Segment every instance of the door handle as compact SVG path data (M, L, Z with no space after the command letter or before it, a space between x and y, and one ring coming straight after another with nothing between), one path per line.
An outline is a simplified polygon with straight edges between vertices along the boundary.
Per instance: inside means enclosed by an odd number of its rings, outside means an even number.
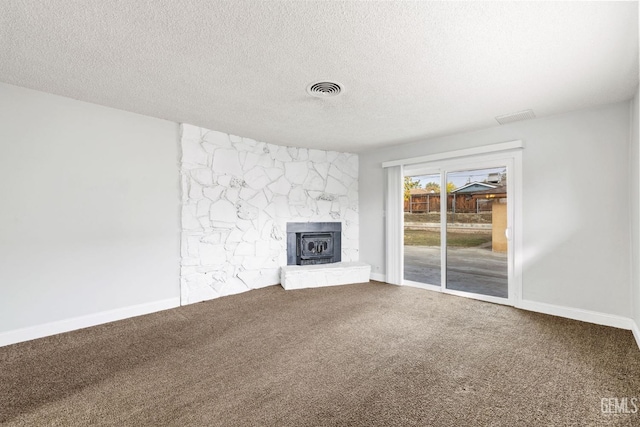
M511 239L511 230L510 228L506 228L505 231L505 236L508 241L512 240Z

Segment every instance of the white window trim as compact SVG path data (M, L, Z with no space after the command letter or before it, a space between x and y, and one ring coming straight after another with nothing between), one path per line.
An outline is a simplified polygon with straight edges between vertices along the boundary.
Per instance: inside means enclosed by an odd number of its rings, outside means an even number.
M387 169L386 225L386 282L391 284L402 285L404 270L404 248L402 244L403 240L404 224L404 173L402 165L398 165Z

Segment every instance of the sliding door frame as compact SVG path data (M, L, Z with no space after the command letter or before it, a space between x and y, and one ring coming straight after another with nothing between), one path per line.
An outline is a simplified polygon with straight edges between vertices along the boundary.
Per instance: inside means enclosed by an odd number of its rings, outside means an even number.
M519 306L522 299L522 149L522 142L516 141L510 144L509 149L496 151L488 150L484 154L478 149L468 155L456 156L454 151L451 157L447 157L445 153L433 156L433 160L427 157L421 158L422 162L412 162L410 158L406 163L402 164L402 176L410 176L434 174L440 174L440 189L446 189L447 173L466 170L500 166L507 166L507 214L508 252L508 298L503 298L450 289L446 289L447 261L447 247L446 243L447 221L447 203L440 203L441 253L441 284L425 284L404 279L404 256L401 257L401 269L402 279L400 284L455 295L506 305ZM402 241L397 245L404 249L403 233L398 236Z

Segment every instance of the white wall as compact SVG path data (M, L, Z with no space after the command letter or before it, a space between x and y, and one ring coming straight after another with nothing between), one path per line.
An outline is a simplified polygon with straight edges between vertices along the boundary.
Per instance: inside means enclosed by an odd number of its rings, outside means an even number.
M636 324L636 339L640 346L640 160L639 117L640 113L639 104L639 90L637 90L634 99L632 100L630 112L631 116L630 154L629 158L630 164L630 187L631 215L630 219L632 248L631 257L631 282L634 320Z
M178 124L4 84L0 85L0 333L139 305L179 299L179 207Z
M280 283L280 267L287 265L286 230L287 222L340 222L342 226L341 261L357 261L359 240L358 191L358 156L354 154L275 145L183 124L182 141L182 263L181 274L182 304L192 303Z
M372 264L372 273L384 274L384 199L385 177L381 162L515 140L523 140L526 146L523 153L523 257L523 299L621 316L631 318L629 218L629 101L582 111L540 119L518 122L509 125L360 153L360 193L361 261Z

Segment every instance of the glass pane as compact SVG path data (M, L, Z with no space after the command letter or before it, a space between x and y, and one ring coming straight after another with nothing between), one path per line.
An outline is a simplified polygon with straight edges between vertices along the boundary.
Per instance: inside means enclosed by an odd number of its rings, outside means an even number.
M446 285L447 289L456 290L504 298L508 298L508 281L507 242L505 234L507 226L507 189L506 184L507 176L505 167L459 171L447 173L447 235L446 250L447 264Z
M404 278L411 281L440 286L441 282L441 263L440 174L405 177L404 226Z

